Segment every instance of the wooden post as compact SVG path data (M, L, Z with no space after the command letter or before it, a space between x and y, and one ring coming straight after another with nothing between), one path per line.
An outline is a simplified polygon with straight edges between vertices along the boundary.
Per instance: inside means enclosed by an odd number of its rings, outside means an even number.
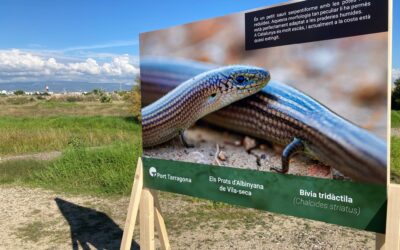
M385 244L384 248L387 250L400 250L400 185L394 184L389 183L387 192L388 196L387 212ZM393 40L393 16L394 12L393 7L393 0L388 0L389 6L388 37L388 65L389 65L387 74L388 82L388 109L387 113L389 126L391 123L391 90L392 92L391 83L392 72ZM391 144L391 131L392 130L388 129L388 140L388 144L389 150ZM390 168L388 168L387 181L390 182L391 178ZM387 158L391 160L391 153L388 149L387 154ZM389 167L392 164L388 164Z
M393 184L389 184L388 191L388 198L387 215L386 234L386 238L385 249L390 250L400 250L400 185Z
M153 197L154 197L155 211L155 220L156 226L160 241L161 247L162 250L171 250L171 248L169 242L168 235L166 229L164 220L162 216L161 209L158 198L157 193L158 192L152 191Z
M400 250L400 185L390 183L391 179L391 174L390 170L391 164L388 165L387 177L388 185L387 194L388 198L387 211L386 228L386 232L384 249L389 250ZM388 124L391 124L391 98L392 87L391 80L392 74L393 30L393 0L384 0L388 1L389 7L388 34L388 66L387 77L388 81L387 85L388 97L387 104L388 108L387 112L388 120ZM390 149L391 143L391 131L392 130L388 129L387 134L388 142L387 140L388 148L387 153L387 157L390 163L391 155Z
M378 250L384 250L385 248L385 234L376 233L376 240L375 249Z
M149 189L145 188L142 192L142 195L140 203L140 243L141 249L150 250L155 250L154 233L154 199L152 194Z
M136 170L129 206L122 239L120 249L123 250L127 250L131 249L133 234L134 229L138 212L140 205L140 248L146 250L154 250L155 248L154 226L155 224L160 238L161 248L164 250L171 250L163 217L162 218L161 210L156 192L152 190L143 187L143 167L141 158L139 158Z
M138 160L134 181L131 193L130 202L129 204L127 216L123 233L123 237L121 243L120 250L127 250L131 249L133 234L134 228L136 223L136 219L138 211L140 200L141 195L143 187L143 170L142 161L140 157Z

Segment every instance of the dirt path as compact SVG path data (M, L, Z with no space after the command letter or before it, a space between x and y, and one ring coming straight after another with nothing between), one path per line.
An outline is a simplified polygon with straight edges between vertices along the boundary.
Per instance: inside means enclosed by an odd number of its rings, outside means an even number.
M59 151L53 151L49 152L44 152L31 154L27 154L14 156L9 156L1 158L0 156L0 161L20 160L52 160L60 156L61 156L62 153Z
M38 189L15 187L3 187L0 187L0 220L3 224L0 228L0 238L1 240L0 249L71 249L73 244L77 244L81 246L86 245L91 247L91 249L114 249L118 248L122 230L120 226L124 220L126 209L119 209L126 207L127 199L103 199L86 196L74 196L58 195L54 192Z
M171 244L173 249L374 249L374 234L330 225L324 223L284 216L248 209L243 209L166 193L160 193L160 200L170 237ZM84 246L93 249L118 249L120 241L128 203L128 198L98 198L90 196L83 196L59 195L53 192L40 189L5 186L0 186L0 220L2 224L0 228L1 249L72 249L74 245L80 249ZM138 240L138 229L134 237Z
M0 162L3 161L24 160L36 160L41 161L41 160L45 161L49 161L57 158L61 156L63 152L59 151L51 151L47 152L44 152L27 154L17 155L12 156L0 157ZM108 146L96 146L92 147L87 147L86 149L88 150L92 150L99 149L107 147Z

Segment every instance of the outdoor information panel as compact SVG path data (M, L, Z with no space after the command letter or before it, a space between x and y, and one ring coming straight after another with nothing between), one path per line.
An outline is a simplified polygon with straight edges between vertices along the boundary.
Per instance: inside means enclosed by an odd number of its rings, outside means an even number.
M368 185L350 182L337 182L309 177L298 178L292 175L282 175L245 169L234 169L226 167L222 167L147 158L143 158L144 170L144 185L153 189L176 193L253 208L327 222L371 231L384 232L386 213L386 187L379 185Z
M376 232L384 233L386 222L388 80L388 1L370 0L317 0L282 4L140 34L140 69L142 100L143 171L144 187L278 213Z

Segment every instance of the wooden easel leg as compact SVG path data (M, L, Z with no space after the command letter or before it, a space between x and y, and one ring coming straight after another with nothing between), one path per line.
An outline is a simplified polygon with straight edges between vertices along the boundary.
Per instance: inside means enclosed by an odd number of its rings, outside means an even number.
M400 250L400 185L389 184L388 189L388 198L387 215L386 234L386 238L385 249L390 250Z
M385 248L384 249L385 239L385 234L382 234L376 233L376 244L375 246L376 250L384 250Z
M142 192L142 195L140 203L140 243L141 249L148 250L155 250L154 229L154 201L153 196L149 189L145 188Z
M142 161L139 157L138 161L133 185L128 210L127 217L124 228L123 235L120 248L122 250L127 250L131 249L133 234L134 229L138 212L139 205L142 191L143 187L143 170Z
M171 250L171 246L170 245L166 228L164 220L162 216L161 209L158 198L157 192L153 190L151 190L152 193L154 198L155 210L155 218L156 228L158 233L161 246L161 250Z
M143 167L141 158L139 158L136 170L135 177L131 194L127 217L125 224L123 235L120 248L122 250L127 250L131 249L134 228L138 212L140 205L140 243L141 249L148 250L155 250L155 245L154 226L155 224L160 238L161 248L167 250L171 249L163 217L162 216L157 194L154 190L143 188Z

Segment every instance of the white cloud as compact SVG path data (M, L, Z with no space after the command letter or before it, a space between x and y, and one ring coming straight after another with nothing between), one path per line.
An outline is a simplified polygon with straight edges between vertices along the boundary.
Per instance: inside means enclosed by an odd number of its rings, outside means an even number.
M80 58L70 58L66 61L62 53L58 54L44 53L13 49L9 50L0 50L0 83L20 82L29 81L68 81L91 82L129 83L133 84L136 74L138 73L137 60L131 56L127 55L108 55L108 57L103 57L101 62L97 61L93 58L87 58L85 61Z
M392 72L392 82L396 81L395 80L400 78L400 69L393 69Z
M130 40L126 41L116 41L108 43L91 45L79 46L71 47L63 49L63 51L70 51L85 50L102 49L107 48L122 47L133 46L138 44L138 42L139 41L135 40L128 41Z

